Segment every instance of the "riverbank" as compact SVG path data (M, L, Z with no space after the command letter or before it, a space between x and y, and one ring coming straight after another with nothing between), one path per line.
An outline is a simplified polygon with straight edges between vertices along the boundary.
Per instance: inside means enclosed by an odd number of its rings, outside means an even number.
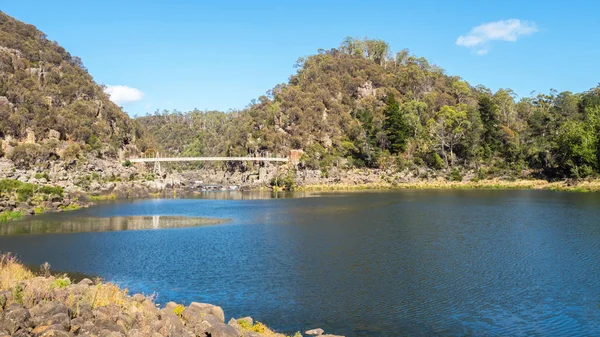
M359 184L347 184L341 183L300 185L294 188L298 191L339 191L362 190L380 190L403 189L508 189L537 190L568 191L571 192L600 192L600 180L573 182L569 181L551 182L544 180L520 180L510 181L494 179L489 180L467 181L456 182L452 181L438 180L431 181L427 180L404 183L398 183L378 182Z
M48 212L53 212L77 210L83 207L87 207L91 204L84 200L85 194L65 191L62 187L48 184L39 184L24 182L12 179L0 179L0 222L20 219L27 215L41 214Z
M260 322L256 322L250 317L226 319L224 311L218 306L210 304L193 302L186 306L171 301L161 308L153 301L153 297L141 294L129 295L127 289L122 289L115 285L97 280L84 279L75 284L65 275L51 275L49 265L45 264L37 274L22 265L12 254L0 255L0 335L49 337L54 336L66 337L73 336L122 337L198 336L227 337L288 337L288 335L275 332ZM322 330L318 329L316 335L335 337L334 335L322 335ZM293 337L301 337L302 333L296 332Z

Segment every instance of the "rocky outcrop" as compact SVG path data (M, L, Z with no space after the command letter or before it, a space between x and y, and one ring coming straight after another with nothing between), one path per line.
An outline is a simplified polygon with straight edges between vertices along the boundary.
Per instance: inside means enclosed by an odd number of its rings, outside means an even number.
M274 337L285 337L285 335L273 332L261 323L255 323L251 317L231 319L225 324L225 314L220 307L210 304L193 302L187 306L171 302L162 307L158 307L151 298L140 294L131 295L112 284L85 279L73 285L68 278L44 277L40 276L14 282L12 287L0 290L0 336L41 337L59 336L64 337L84 336L89 337ZM315 335L322 335L323 331L319 329ZM301 333L296 333L294 337L301 337Z

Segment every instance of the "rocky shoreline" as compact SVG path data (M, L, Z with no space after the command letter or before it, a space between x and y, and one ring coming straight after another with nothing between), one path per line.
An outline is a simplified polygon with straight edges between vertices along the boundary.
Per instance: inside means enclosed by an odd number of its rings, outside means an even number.
M600 191L600 180L591 180L550 182L528 178L527 174L517 177L507 175L490 178L479 177L474 171L436 170L421 168L399 170L393 169L351 169L311 170L281 165L247 167L243 170L219 170L212 168L203 168L183 170L169 169L162 175L154 174L149 166L143 164L136 166L129 163L89 156L71 161L54 161L35 168L19 169L9 159L0 159L0 221L16 219L26 215L73 210L88 206L99 200L188 197L206 191L244 191L251 190L278 191L283 190L320 191L409 188L462 189L478 188L487 189L540 189L587 192Z
M100 337L288 337L284 334L274 332L265 325L248 317L227 319L223 310L218 306L210 304L193 302L186 306L171 301L161 308L153 301L153 297L140 294L129 295L126 289L121 289L115 285L97 280L84 279L75 284L66 276L51 276L48 264L43 265L38 276L23 266L10 254L0 255L0 337L71 337L75 336ZM326 337L341 337L333 335L325 335L323 329L306 330L305 334ZM291 336L302 337L303 333L297 332Z

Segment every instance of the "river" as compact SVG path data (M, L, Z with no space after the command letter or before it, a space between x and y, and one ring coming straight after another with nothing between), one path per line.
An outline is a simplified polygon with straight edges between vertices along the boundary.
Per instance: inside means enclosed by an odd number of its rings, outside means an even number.
M402 190L382 192L306 193L276 195L235 192L227 193L207 193L197 199L147 200L109 203L69 213L44 215L1 226L0 250L16 253L24 263L34 265L49 261L53 269L96 275L129 288L131 292L156 293L158 302L205 302L222 306L228 317L251 316L277 330L289 333L319 327L330 333L352 336L600 336L600 195L542 191L456 190ZM187 227L186 217L202 217L197 226Z

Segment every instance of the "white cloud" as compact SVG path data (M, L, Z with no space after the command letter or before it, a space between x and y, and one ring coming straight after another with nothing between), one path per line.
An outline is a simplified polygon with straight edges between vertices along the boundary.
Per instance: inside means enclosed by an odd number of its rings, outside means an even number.
M466 36L459 36L456 42L457 45L467 47L475 50L476 54L481 55L486 55L489 51L489 45L491 41L502 41L515 42L521 36L530 35L538 31L535 23L530 21L522 21L518 19L510 19L487 23L473 28Z
M122 85L106 85L105 92L110 95L110 99L115 103L119 104L124 103L128 103L142 100L144 93L138 89Z

